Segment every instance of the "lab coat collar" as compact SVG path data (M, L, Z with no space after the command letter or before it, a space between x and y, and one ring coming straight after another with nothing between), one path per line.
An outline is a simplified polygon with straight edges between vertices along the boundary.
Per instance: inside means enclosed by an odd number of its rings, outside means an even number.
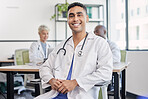
M89 40L93 40L94 38L94 34L92 33L88 33L87 31L88 35L87 38L85 42L85 45ZM67 43L67 45L69 45L74 48L73 36L72 39L71 37ZM78 47L83 45L83 42L85 38L84 37L82 41L81 39L81 42L77 45Z
M73 37L71 37L67 43L67 45L70 45L73 49L74 47Z

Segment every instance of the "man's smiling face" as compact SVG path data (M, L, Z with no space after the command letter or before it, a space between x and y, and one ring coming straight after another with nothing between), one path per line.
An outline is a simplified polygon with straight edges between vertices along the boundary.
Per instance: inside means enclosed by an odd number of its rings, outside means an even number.
M77 6L73 7L68 11L68 22L69 26L71 29L73 33L77 33L85 31L86 27L86 22L88 22L88 15L86 15L86 11L81 7Z

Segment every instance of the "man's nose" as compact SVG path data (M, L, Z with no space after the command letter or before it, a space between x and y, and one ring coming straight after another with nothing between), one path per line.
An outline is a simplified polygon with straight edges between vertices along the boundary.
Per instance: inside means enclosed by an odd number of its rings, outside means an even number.
M75 14L74 21L77 21L78 19L78 18Z

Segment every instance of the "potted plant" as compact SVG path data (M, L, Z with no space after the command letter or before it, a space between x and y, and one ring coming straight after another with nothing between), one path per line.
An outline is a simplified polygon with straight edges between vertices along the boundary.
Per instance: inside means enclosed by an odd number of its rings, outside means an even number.
M67 1L68 0L65 0L65 3L63 4L58 4L57 7L58 12L57 15L60 16L61 16L64 18L68 17L67 16L67 11L69 4ZM56 18L56 13L52 16L51 16L50 20L51 20L55 18ZM62 15L63 15L64 16L62 16Z

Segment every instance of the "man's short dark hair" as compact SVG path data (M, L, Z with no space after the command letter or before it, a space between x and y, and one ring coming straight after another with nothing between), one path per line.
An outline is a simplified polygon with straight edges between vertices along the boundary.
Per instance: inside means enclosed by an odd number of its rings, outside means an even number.
M82 7L86 12L87 15L87 7L86 9L85 5L82 5L84 4L77 2L73 2L75 3L70 4L68 7L67 13L69 10L70 9L76 6Z

